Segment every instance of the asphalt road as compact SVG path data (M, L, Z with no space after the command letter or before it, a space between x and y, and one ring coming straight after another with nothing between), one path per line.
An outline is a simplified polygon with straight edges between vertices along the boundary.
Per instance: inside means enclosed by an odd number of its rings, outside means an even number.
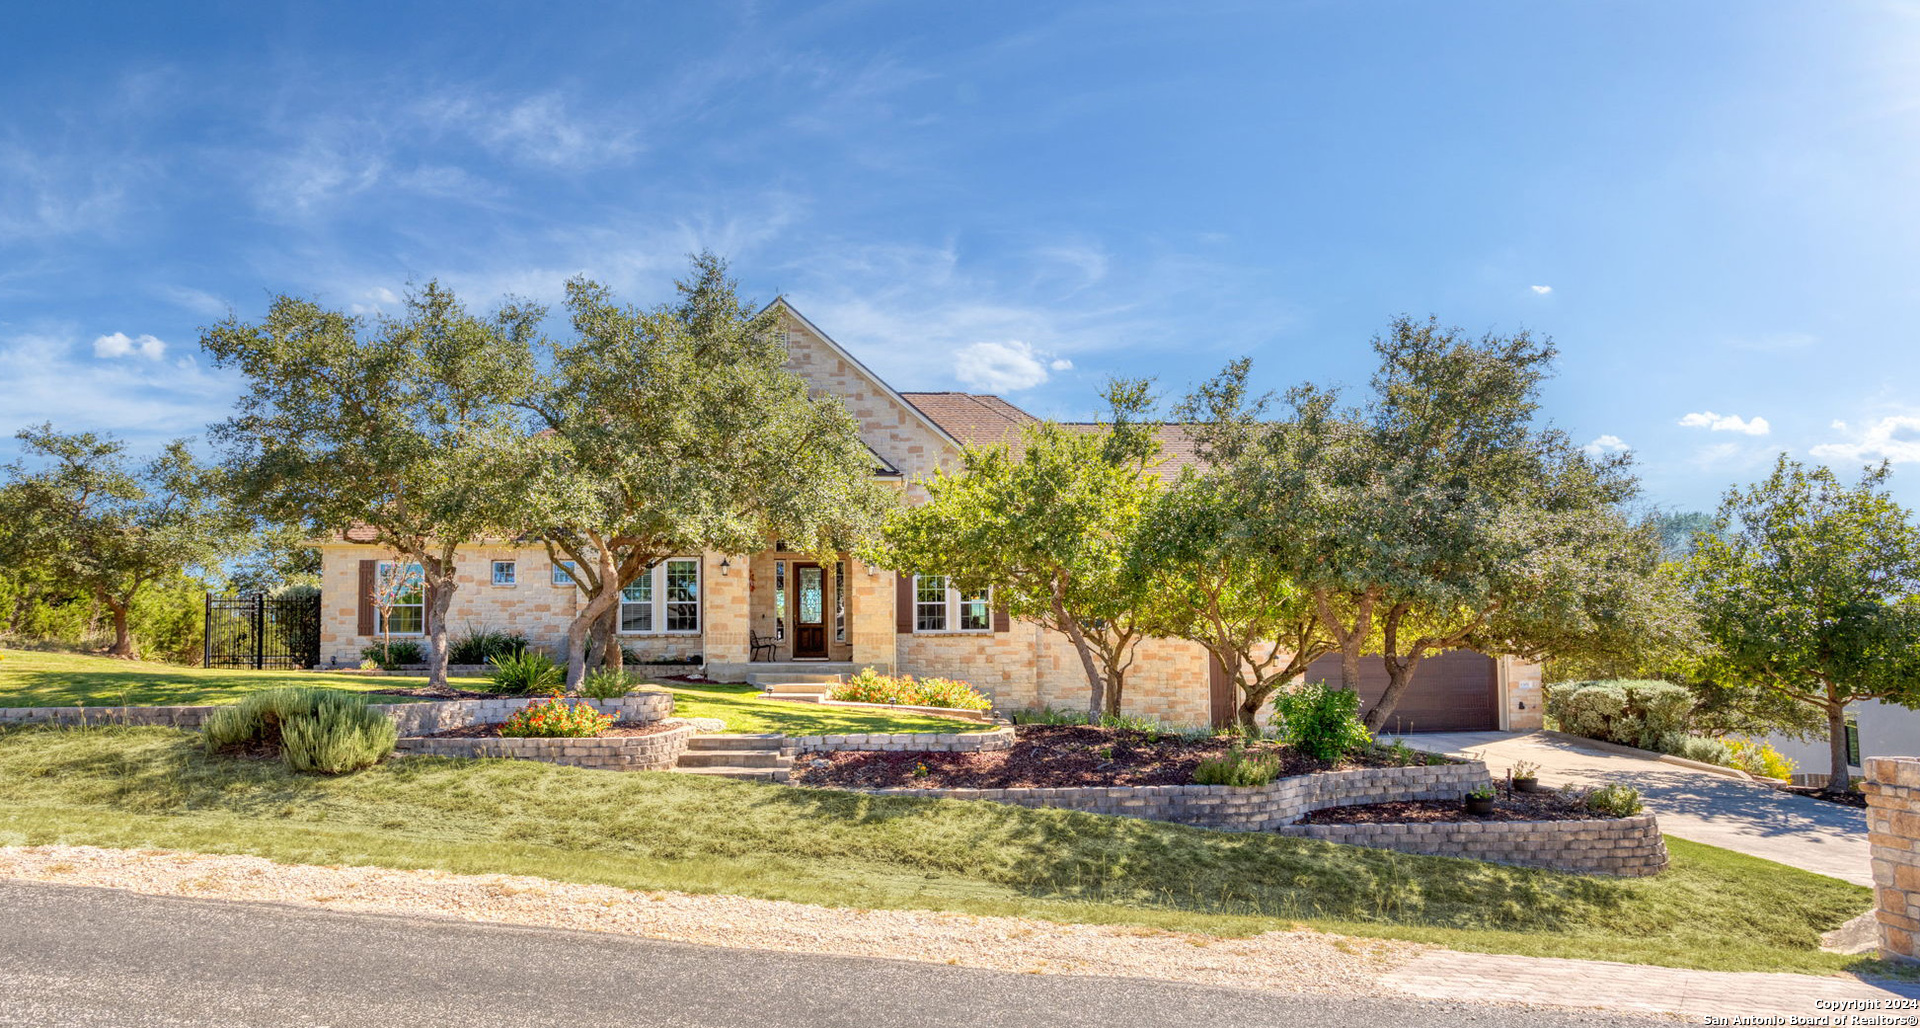
M1485 1028L1672 1024L1629 1018L1483 1005L1369 998L1295 997L1151 981L1014 974L901 961L817 956L664 943L600 934L320 911L289 906L155 897L104 889L0 882L0 1025L65 1026L438 1026L861 1026L1003 1026L1135 1028L1142 1026L1473 1026Z

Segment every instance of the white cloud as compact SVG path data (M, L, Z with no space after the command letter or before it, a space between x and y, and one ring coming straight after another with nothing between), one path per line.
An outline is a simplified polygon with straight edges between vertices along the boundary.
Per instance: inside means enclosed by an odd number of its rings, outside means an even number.
M1064 358L1055 358L1048 363L1049 369L1056 372L1070 370L1074 367L1072 361Z
M159 294L171 302L189 311L206 317L223 318L228 314L232 305L226 300L206 291L188 287L171 285L158 287Z
M1770 433L1770 425L1764 417L1743 418L1736 415L1719 415L1709 411L1688 413L1677 422L1681 427L1703 427L1716 432L1732 432L1755 436L1763 436Z
M960 349L955 356L954 373L959 380L971 386L991 392L1007 392L1032 388L1045 382L1050 376L1044 357L1023 341L1003 342L976 342Z
M1619 437L1611 434L1603 434L1584 446L1584 451L1591 456L1600 456L1628 451L1632 447Z
M1541 295L1545 295L1549 294L1553 291L1553 287L1549 285L1531 285L1530 288L1535 294Z
M634 129L619 125L617 116L609 113L594 119L574 116L564 98L550 91L511 102L498 97L446 96L427 101L418 108L423 117L466 132L490 149L521 162L568 170L582 170L623 161L639 150Z
M1883 460L1898 463L1920 461L1920 415L1889 415L1852 432L1853 438L1845 442L1815 445L1809 451L1812 456L1825 461L1872 462ZM1836 431L1849 432L1849 426L1844 421L1835 421L1832 426Z
M167 345L161 340L149 334L143 334L131 338L121 331L97 337L93 343L94 354L97 358L114 359L136 355L147 360L159 360L164 354Z

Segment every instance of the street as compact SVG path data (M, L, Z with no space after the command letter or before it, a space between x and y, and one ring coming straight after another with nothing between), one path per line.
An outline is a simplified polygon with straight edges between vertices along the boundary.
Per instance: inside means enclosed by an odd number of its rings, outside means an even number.
M702 947L589 933L309 910L289 906L158 897L95 888L0 882L0 1024L37 1026L162 1026L351 1028L396 1025L555 1026L612 1025L683 1026L1047 1026L1183 1025L1290 1026L1474 1025L1478 1027L1669 1024L1622 1016L1420 1000L1279 995L1142 980L1005 973L920 963Z

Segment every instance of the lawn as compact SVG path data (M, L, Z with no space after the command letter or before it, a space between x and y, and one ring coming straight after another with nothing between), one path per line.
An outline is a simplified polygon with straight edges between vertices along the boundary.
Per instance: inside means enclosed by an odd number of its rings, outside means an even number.
M377 694L383 688L425 686L425 677L378 677L299 671L261 671L199 668L62 653L0 649L0 707L60 706L187 705L232 703L249 692L288 685L314 685ZM451 679L454 687L470 688L481 679Z
M409 758L336 779L293 776L276 763L205 757L191 734L159 728L0 728L0 844L62 843L257 854L279 861L514 873L632 888L719 892L851 907L902 907L1155 926L1231 936L1303 924L1341 933L1407 939L1484 952L1601 959L1714 969L1829 973L1880 965L1818 951L1818 935L1870 906L1869 890L1758 859L1672 839L1673 868L1652 879L1604 879L1063 811L798 789L673 774L596 772L528 762Z
M674 692L676 716L719 718L725 722L727 732L750 733L778 732L797 736L928 732L947 733L981 731L988 727L976 722L907 712L824 706L801 702L765 698L760 689L751 685L717 683L692 685L677 680L657 683Z

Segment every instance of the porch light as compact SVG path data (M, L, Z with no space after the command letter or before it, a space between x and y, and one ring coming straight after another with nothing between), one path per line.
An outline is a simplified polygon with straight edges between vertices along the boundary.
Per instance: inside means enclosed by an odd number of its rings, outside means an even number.
M719 570L723 576L728 575L731 565L729 559L724 556L719 564Z

